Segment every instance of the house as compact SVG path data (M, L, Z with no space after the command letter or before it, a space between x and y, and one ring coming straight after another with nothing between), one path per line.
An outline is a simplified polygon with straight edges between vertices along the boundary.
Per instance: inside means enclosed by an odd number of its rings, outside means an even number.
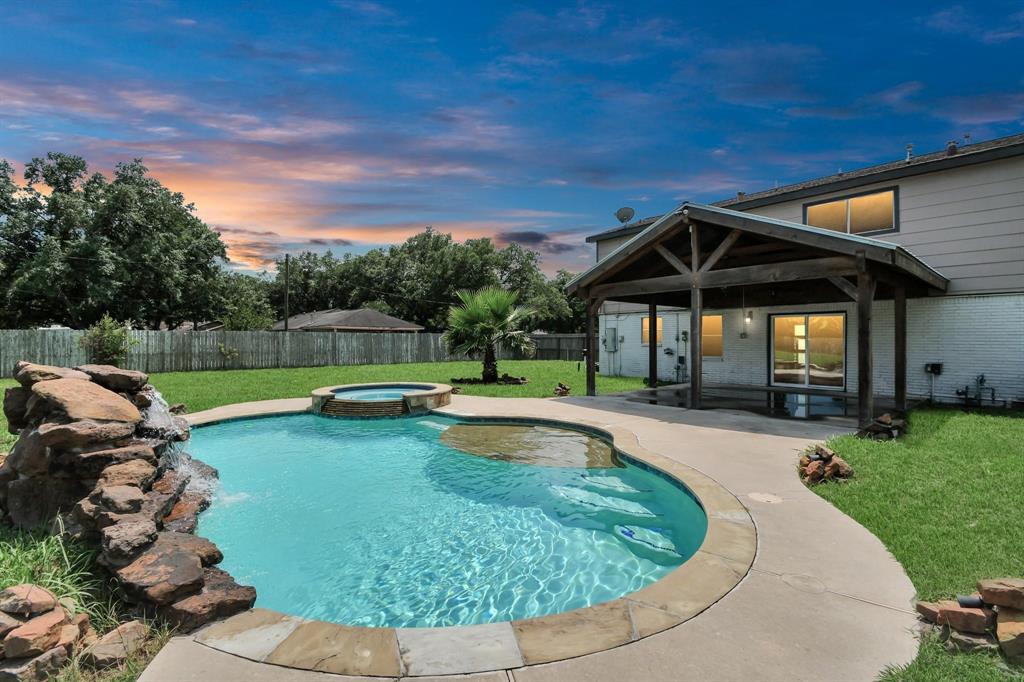
M876 404L904 407L909 397L954 402L981 398L985 404L1006 405L1024 398L1024 138L1024 134L963 146L952 143L940 151L857 170L731 198L708 206L688 201L669 213L613 228L586 238L596 246L597 263L567 287L588 301L596 315L600 370L605 374L649 377L680 384L690 404L699 408L703 396L745 389L784 403L788 413L825 412L855 400L862 423L877 411Z
M363 308L354 310L332 309L299 314L289 317L286 325L284 320L276 322L272 328L273 331L334 331L357 332L386 332L413 333L422 331L424 327L393 317L372 309Z

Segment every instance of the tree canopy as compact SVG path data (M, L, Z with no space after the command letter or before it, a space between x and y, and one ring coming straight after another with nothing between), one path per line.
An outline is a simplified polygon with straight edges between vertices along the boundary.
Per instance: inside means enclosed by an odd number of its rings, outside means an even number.
M22 188L15 182L13 166L0 159L0 326L27 327L57 323L79 328L88 327L106 314L117 320L133 320L150 328L175 327L185 321L211 319L221 312L217 284L227 252L218 234L196 216L193 206L149 176L140 159L116 165L112 180L99 173L90 174L83 158L52 152L44 158L33 158L26 166Z
M514 243L500 249L488 238L473 239L460 243L430 227L400 244L384 249L374 249L364 254L336 257L329 251L323 254L305 252L289 259L289 309L291 314L334 308L350 309L369 307L420 325L433 332L447 328L449 306L459 303L458 291L496 287L516 292L522 305L532 312L525 322L528 329L567 333L581 330L586 318L582 303L565 296L564 286L573 275L563 271L550 280L541 272L537 253ZM284 290L284 260L279 258L271 288L271 301L279 315L283 315Z

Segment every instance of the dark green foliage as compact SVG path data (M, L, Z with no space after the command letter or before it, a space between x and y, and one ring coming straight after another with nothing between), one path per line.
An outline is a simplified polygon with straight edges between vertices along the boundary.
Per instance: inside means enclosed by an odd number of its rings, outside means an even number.
M532 311L517 305L518 296L515 292L495 287L487 287L474 291L461 291L457 293L462 304L450 308L447 328L444 338L450 352L483 358L482 379L484 383L495 383L498 379L496 352L498 346L529 355L533 354L535 346L533 341L523 329L523 324Z
M306 252L293 257L290 262L289 305L291 314L334 308L351 309L367 307L422 325L432 332L446 327L449 306L458 303L457 291L496 287L518 293L521 304L533 311L524 325L529 331L581 332L584 320L581 305L565 296L564 285L573 275L564 272L549 281L540 270L537 254L516 244L499 249L488 239L474 239L459 244L448 235L429 229L387 249L376 249L359 256L346 255L338 259L329 252L322 254ZM277 262L277 274L271 286L271 302L279 318L283 316L284 272L283 259Z
M89 176L85 160L57 152L28 162L24 175L26 186L18 189L11 165L0 160L0 326L22 328L56 323L78 328L88 327L107 313L115 319L132 319L149 328L176 327L185 321L210 319L216 312L215 283L227 252L217 233L200 220L180 193L172 192L150 176L140 160L116 165L112 180L97 173Z
M92 363L119 366L125 361L132 347L138 344L138 340L133 338L130 333L132 328L130 321L118 322L109 315L105 314L99 321L89 327L79 341Z

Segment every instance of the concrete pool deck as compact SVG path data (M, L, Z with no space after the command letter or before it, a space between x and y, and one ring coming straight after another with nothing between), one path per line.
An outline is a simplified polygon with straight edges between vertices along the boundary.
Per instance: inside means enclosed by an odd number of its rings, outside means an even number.
M498 672L453 676L446 679L515 682L551 680L790 679L870 680L887 666L907 663L917 654L916 618L911 608L915 591L900 566L870 533L803 486L796 476L795 461L802 448L835 432L837 427L811 422L782 421L739 412L686 410L634 403L617 396L552 400L480 398L459 395L441 412L479 416L531 417L575 422L611 431L632 433L643 449L696 469L735 495L748 510L757 529L757 552L749 572L735 588L697 616L638 641L635 633L608 650L550 663L530 665L506 658ZM204 645L202 632L173 639L140 678L144 682L217 679L229 681L355 679L249 661ZM196 424L248 415L303 411L309 407L309 398L222 407L192 416ZM445 651L427 641L418 643L420 661L402 660L398 674L444 669ZM552 631L547 646L554 648L572 637L572 627ZM310 655L330 656L323 641L309 641ZM611 612L607 623L619 622ZM492 642L506 635L495 632Z

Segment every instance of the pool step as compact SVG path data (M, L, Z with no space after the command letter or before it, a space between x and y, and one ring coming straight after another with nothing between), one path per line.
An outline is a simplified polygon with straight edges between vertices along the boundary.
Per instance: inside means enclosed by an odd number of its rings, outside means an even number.
M337 400L331 399L324 402L320 409L320 413L329 416L366 417L400 416L406 413L405 400L372 401L368 400Z
M637 502L622 498L598 493L593 491L571 486L555 486L551 489L558 495L575 503L606 511L618 513L626 517L649 519L659 517L658 513Z
M654 553L662 556L667 559L675 559L682 558L670 536L660 528L652 528L636 525L615 525L615 535L625 543L646 553Z
M449 425L429 420L422 419L417 422L419 425L434 429L440 431L446 431L449 427Z
M599 492L616 496L631 497L648 497L653 493L653 489L647 488L637 488L616 476L606 475L594 475L585 473L580 475L586 486Z

